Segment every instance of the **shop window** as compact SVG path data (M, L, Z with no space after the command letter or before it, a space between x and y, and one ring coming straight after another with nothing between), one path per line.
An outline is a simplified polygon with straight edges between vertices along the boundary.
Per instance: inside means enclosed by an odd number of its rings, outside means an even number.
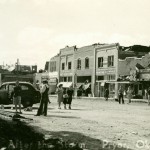
M72 82L72 77L70 77L72 76L68 77L68 82Z
M67 77L63 77L63 81L66 82L67 82Z
M112 55L113 56L108 56L108 67L110 67L114 66L114 56Z
M77 62L77 69L79 69L80 71L81 67L81 59L78 59Z
M115 93L115 84L110 84L109 87L110 92L109 90L110 94L111 96L111 94L114 95Z
M103 67L103 57L98 57L98 68Z
M71 70L71 62L68 62L68 70Z
M88 69L89 67L89 58L85 58L85 68Z
M66 69L65 68L65 63L62 63L62 70Z
M87 79L90 83L91 81L91 76L77 76L77 83L84 83Z
M115 75L108 75L107 78L107 80L115 80Z

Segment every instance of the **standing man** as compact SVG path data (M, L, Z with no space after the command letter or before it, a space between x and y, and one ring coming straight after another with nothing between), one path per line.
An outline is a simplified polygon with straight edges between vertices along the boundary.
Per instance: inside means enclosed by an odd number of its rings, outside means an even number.
M122 87L120 85L119 91L118 89L119 101L119 105L121 102L122 100L122 104L124 104L123 91Z
M105 100L108 101L109 93L109 91L107 87L105 90L104 97L105 95Z
M67 90L68 98L69 109L71 109L71 106L73 93L74 92L72 87L71 87Z
M35 86L36 84L36 89L39 90L40 90L40 87L39 80L37 80Z
M21 109L21 85L20 87L19 82L17 79L16 84L14 88L12 96L13 94L13 101L15 106L16 114L18 112L17 109L17 105L19 105L19 110L20 114L22 114Z
M47 116L47 110L49 99L48 93L49 89L48 81L46 79L45 81L44 79L43 84L41 91L41 99L39 108L37 112L36 116L39 116L43 114L45 116Z

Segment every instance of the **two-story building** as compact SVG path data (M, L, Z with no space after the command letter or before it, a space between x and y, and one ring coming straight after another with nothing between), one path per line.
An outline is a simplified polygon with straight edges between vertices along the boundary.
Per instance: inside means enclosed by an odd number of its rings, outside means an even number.
M59 82L72 82L74 87L78 87L77 88L87 80L91 83L91 88L93 96L102 97L104 97L104 94L105 88L108 88L110 92L110 97L115 97L115 95L117 95L118 88L118 84L116 82L120 77L125 76L130 76L130 70L136 67L136 64L139 63L150 64L150 62L144 62L147 60L141 59L141 58L150 52L149 47L141 46L136 46L124 47L119 45L119 43L109 44L101 44L97 43L99 44L95 44L78 48L75 46L71 46L73 47L66 46L65 48L61 49L57 59L55 57L51 59L50 62L50 72L53 72L52 66L54 66L53 59L55 58L55 66L57 65L58 69L55 69L58 74L58 78ZM136 58L136 61L132 61L132 60Z
M76 50L76 46L71 46L73 47L66 46L65 48L61 49L60 48L59 61L59 72L58 70L59 78L59 82L73 82L74 84L74 69L75 71L74 66L74 51Z

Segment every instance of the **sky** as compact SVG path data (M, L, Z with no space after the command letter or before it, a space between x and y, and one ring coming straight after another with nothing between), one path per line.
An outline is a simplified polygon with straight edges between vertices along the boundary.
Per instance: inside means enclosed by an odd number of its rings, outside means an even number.
M15 64L18 58L21 65L37 65L39 69L44 69L45 62L50 60L50 58L56 55L59 51L61 49L67 46L75 46L80 47L97 43L118 43L123 46L140 45L150 46L150 0L0 0L0 65L5 64Z

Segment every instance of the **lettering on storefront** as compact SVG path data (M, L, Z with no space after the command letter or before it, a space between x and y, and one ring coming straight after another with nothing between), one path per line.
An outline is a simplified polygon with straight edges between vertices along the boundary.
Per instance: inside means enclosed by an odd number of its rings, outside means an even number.
M60 73L60 76L72 76L74 74L67 72L63 73Z
M101 75L110 74L115 74L115 70L101 70L97 71L97 74L103 74Z

